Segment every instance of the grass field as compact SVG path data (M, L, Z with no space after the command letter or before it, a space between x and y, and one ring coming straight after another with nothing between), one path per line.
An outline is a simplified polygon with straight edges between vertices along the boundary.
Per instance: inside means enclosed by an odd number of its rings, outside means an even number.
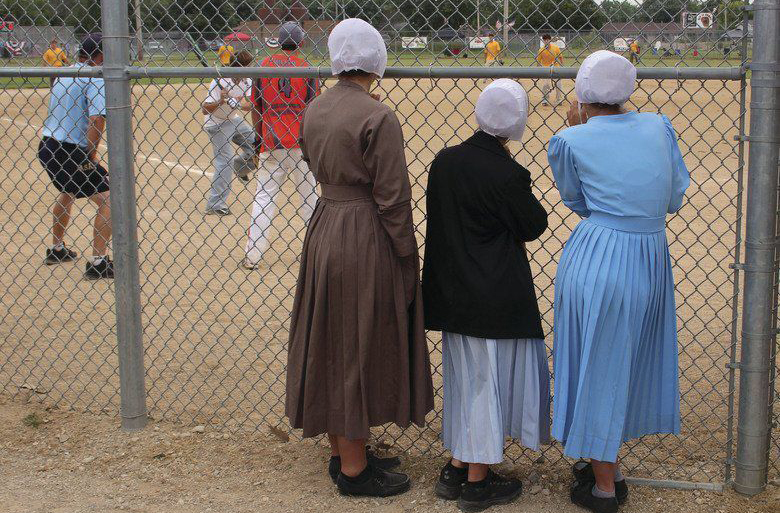
M423 52L405 51L401 53L389 53L388 66L442 66L446 67L481 66L483 61L481 52L469 52L469 58L455 58ZM742 61L738 58L725 59L719 51L695 57L688 55L681 57L659 57L648 53L644 54L638 66L651 67L661 67L740 66ZM200 67L201 63L194 52L188 53L176 53L169 56L161 55L151 55L142 62L134 61L133 65L149 67ZM0 87L11 88L36 88L48 86L48 78L14 78L0 77ZM42 60L37 58L17 58L0 61L0 67L38 67L42 65ZM567 49L564 53L565 66L577 66L592 51L584 49ZM533 56L529 54L513 56L503 59L504 66L532 67L537 65ZM318 53L304 53L304 57L314 66L328 67L330 63L326 55ZM143 79L139 84L151 84L184 83L185 79ZM215 52L205 52L208 63L217 63L217 57ZM189 78L188 83L202 82ZM260 54L258 58L258 62L267 54Z
M278 203L282 210L270 235L273 242L260 271L247 272L239 268L256 183L233 183L232 217L204 217L202 213L210 182L212 154L198 108L206 90L200 81L164 84L136 83L133 88L134 127L145 357L149 406L152 416L237 430L264 429L268 424L285 426L282 404L289 313L304 230L292 184L287 182ZM677 280L683 425L682 437L654 436L629 444L622 459L631 475L701 481L721 481L729 440L729 355L731 350L734 292L735 231L741 220L738 148L739 82L655 81L640 82L631 107L668 114L677 130L693 181L683 210L670 220L668 232ZM0 324L0 389L37 391L59 404L95 411L115 411L118 405L113 283L83 281L83 262L47 268L41 264L47 241L53 191L34 154L48 96L47 88L6 88L0 93L4 108L0 124L5 135L0 144L4 172L0 179L0 243L5 264L1 269ZM483 84L476 80L385 80L380 84L383 101L395 108L403 125L420 244L424 239L426 168L442 147L459 141L473 133L472 109ZM532 108L524 143L514 147L534 177L536 192L550 212L550 230L529 248L547 333L552 327L552 281L561 249L577 219L562 206L552 182L545 152L548 139L564 126L565 107L541 107L540 81L524 80ZM439 413L426 428L399 431L391 427L376 432L402 450L438 453ZM79 202L69 232L69 244L81 253L88 249L93 206ZM436 386L441 385L439 339L430 334ZM548 461L561 463L559 447L554 445L544 450ZM516 460L539 457L512 446L509 454ZM574 82L563 80L564 91L570 95Z

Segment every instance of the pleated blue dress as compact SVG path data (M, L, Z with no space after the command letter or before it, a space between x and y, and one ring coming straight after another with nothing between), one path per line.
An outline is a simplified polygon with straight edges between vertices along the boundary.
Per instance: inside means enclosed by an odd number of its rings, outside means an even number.
M672 269L665 230L667 213L679 211L690 180L672 125L664 115L631 112L626 114L593 117L584 124L566 129L550 140L548 155L557 187L565 205L583 218L567 241L558 267L555 285L553 436L563 444L565 456L616 462L621 444L630 439L657 433L680 433L677 330Z

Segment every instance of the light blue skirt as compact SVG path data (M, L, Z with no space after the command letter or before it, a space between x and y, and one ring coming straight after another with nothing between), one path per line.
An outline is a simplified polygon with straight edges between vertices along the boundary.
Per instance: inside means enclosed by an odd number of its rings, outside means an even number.
M443 332L443 368L444 402L442 436L444 445L457 460L472 463L494 464L502 462L506 437L517 438L523 446L536 450L550 439L549 393L549 372L544 341L536 339L513 339L503 340L487 339Z
M680 432L680 417L678 374L678 350L673 276L663 219L656 223L623 221L605 216L596 216L582 221L573 232L565 247L558 269L555 283L554 366L555 389L554 396L553 436L563 443L565 456L615 462L620 446L627 440L649 434Z

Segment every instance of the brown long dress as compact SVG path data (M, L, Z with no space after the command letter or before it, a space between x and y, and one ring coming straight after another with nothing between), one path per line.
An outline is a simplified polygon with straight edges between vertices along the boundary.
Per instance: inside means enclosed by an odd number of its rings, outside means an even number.
M433 407L433 392L427 344L424 331L422 297L419 282L419 260L412 219L411 193L401 127L393 111L370 96L358 85L342 80L308 105L301 129L301 149L323 192L309 224L303 249L291 323L286 386L286 413L294 428L302 428L304 438L326 433L354 439L369 438L370 427L392 422L404 427L413 422L422 426Z

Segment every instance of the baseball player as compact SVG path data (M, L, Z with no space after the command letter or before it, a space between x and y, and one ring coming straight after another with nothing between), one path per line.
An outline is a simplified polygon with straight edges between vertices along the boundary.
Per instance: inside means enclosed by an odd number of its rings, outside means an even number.
M46 65L52 67L59 67L68 66L69 64L67 53L60 48L56 39L52 39L47 50L43 53L42 57ZM50 85L53 85L56 79L52 77L50 80Z
M97 212L94 222L93 255L86 265L85 277L89 279L114 278L113 263L108 256L108 246L112 233L108 171L98 163L97 152L105 126L106 107L104 82L102 78L61 77L52 85L48 113L42 132L42 140L39 145L38 158L59 193L53 207L53 244L46 252L45 264L52 265L74 261L78 256L76 252L64 247L64 236L71 217L71 209L76 198L88 198L97 206ZM103 62L101 34L91 34L82 41L77 62L73 67L101 66Z
M499 60L499 56L502 50L500 43L495 39L495 35L492 33L488 33L489 41L486 45L484 51L485 62L483 66L489 67L501 65L501 61ZM490 82L486 78L483 82Z
M254 134L253 128L245 120L240 111L252 111L252 105L249 99L253 82L248 78L220 78L211 81L208 95L202 106L204 117L204 129L208 133L214 152L214 172L210 191L206 206L205 215L227 216L231 214L227 202L234 172L234 160L236 153L233 142L241 148L245 145L251 147ZM241 51L231 57L230 67L243 67L251 65L253 58L249 52ZM244 175L239 175L240 178L249 179Z
M551 42L551 36L547 34L542 35L543 44L538 53L536 59L541 66L548 67L563 66L562 52L559 47ZM550 78L549 83L547 80L542 87L543 99L542 105L547 106L549 103L549 94L551 90L555 90L555 106L559 105L562 100L561 98L563 94L559 84L559 80Z
M637 40L632 40L629 46L630 58L630 62L637 64L639 63L640 55L640 46Z
M256 135L256 145L259 156L258 184L253 206L252 221L248 231L248 238L242 266L247 269L256 269L269 246L268 233L277 209L274 201L288 175L292 178L302 202L300 214L307 223L313 212L317 202L316 181L303 160L298 141L303 111L319 92L319 85L316 79L294 78L263 78L255 80L252 92L252 100L254 107L252 114ZM287 22L280 27L278 37L281 48L280 52L265 59L262 63L262 67L308 67L308 63L298 55L298 49L305 36L303 29L296 22Z

